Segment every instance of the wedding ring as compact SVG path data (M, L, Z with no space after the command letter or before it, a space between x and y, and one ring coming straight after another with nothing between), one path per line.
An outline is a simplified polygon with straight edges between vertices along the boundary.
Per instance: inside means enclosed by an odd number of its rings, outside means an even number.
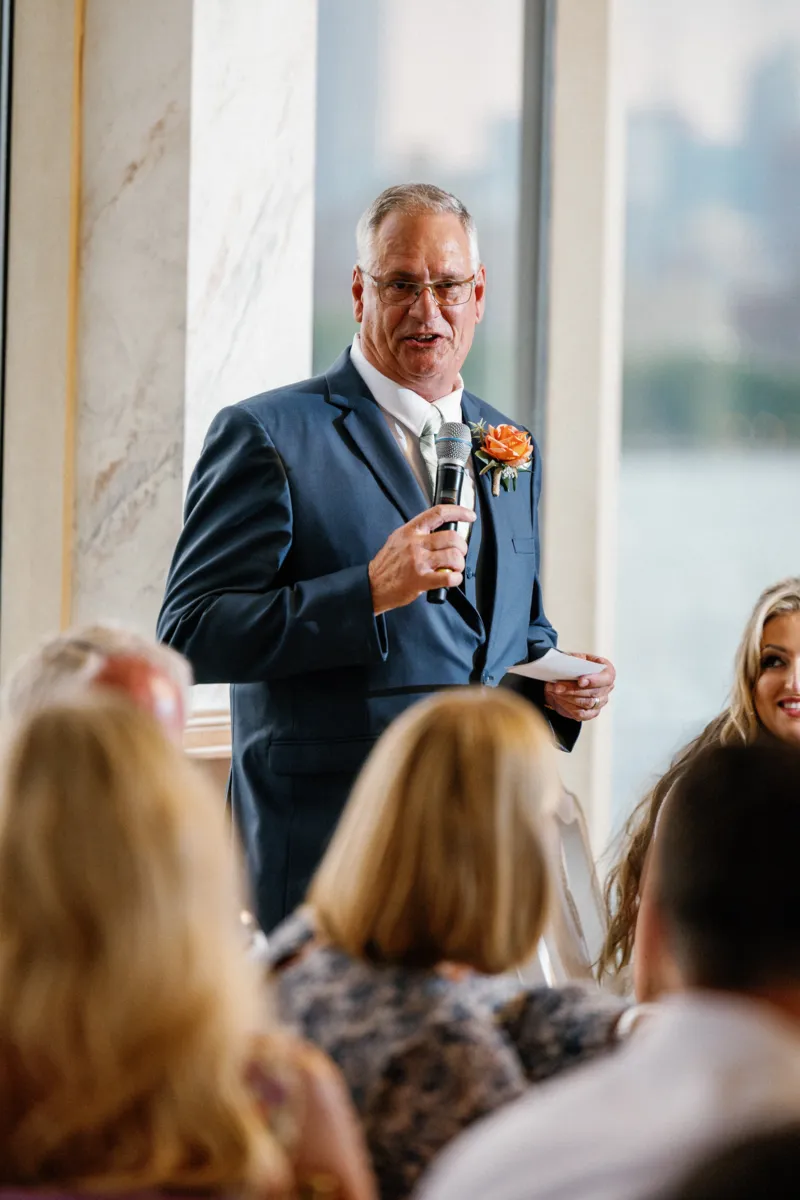
M594 708L598 707L600 702L599 697L596 696L592 698L592 708Z

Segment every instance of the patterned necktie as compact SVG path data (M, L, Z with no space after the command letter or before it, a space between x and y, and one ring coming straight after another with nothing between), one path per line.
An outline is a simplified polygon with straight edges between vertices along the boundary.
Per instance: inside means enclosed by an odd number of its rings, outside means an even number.
M443 416L436 406L432 404L419 438L420 451L426 466L429 479L429 490L430 498L434 499L438 463L435 443L436 437L443 422Z

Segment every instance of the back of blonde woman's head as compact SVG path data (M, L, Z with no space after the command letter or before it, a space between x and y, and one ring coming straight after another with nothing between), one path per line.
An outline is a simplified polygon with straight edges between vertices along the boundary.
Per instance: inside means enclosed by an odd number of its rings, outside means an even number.
M6 1180L71 1183L114 1188L224 1185L271 1178L283 1170L282 1160L257 1117L244 1080L249 1041L260 1019L258 991L237 936L238 874L220 805L184 756L168 742L153 718L120 699L100 694L79 703L42 708L17 727L7 751L0 788L0 1105L0 1140Z
M544 721L529 704L508 691L467 688L448 690L407 710L382 736L365 765L308 895L322 929L347 952L363 957L424 967L446 960L467 964L486 973L499 973L525 961L535 949L546 915L548 890L547 857L547 815L556 803L558 787L551 736Z

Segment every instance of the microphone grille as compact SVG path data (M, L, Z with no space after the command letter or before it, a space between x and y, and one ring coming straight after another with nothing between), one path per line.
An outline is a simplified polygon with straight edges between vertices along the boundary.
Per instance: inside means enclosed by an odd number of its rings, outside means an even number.
M465 465L469 458L472 446L472 441L469 428L466 424L459 422L446 422L441 425L435 440L435 445L438 462L456 465Z

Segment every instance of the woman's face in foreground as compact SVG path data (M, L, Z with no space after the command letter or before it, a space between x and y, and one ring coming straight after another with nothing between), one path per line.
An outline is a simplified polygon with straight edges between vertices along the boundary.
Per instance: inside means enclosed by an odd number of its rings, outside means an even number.
M800 745L800 613L796 612L773 617L764 626L761 649L760 672L754 691L754 703L760 721L769 732L785 741Z

